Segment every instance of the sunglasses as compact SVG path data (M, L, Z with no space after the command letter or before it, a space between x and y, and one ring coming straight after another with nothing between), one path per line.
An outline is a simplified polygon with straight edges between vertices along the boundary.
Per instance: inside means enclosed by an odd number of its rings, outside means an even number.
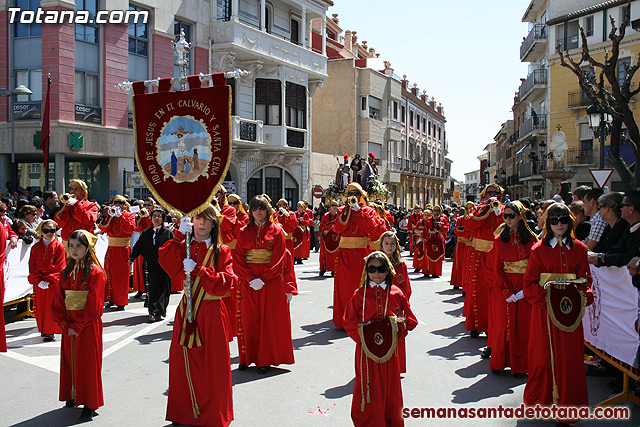
M571 220L569 216L564 216L562 217L553 217L548 219L549 223L552 225L557 225L560 223L565 224L563 225L569 224L570 220Z
M43 234L51 234L55 233L56 230L54 229L43 229L41 230Z
M237 201L230 201L232 202L227 202L231 205L236 206L234 205L238 205L241 203Z
M608 206L604 205L598 205L599 210L600 209L609 207Z
M113 204L125 205L124 204L126 203L122 201L114 201Z
M387 271L387 266L383 265L377 266L370 265L366 267L367 272L372 274L377 272L380 273L386 273Z
M516 214L514 213L504 213L503 216L505 219L514 219L516 218Z
M257 206L259 207L252 208L251 211L266 211L267 209L268 208L261 206Z

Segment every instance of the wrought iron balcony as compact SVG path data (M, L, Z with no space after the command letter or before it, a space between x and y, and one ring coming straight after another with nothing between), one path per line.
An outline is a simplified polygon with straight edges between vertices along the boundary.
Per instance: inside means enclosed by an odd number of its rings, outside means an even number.
M522 101L531 93L536 89L538 90L546 88L547 82L547 69L537 69L530 73L525 80L520 86L519 91L519 100Z
M526 120L519 126L518 133L520 135L520 139L526 139L528 136L543 133L546 131L546 115L542 114L530 117Z
M263 144L263 122L254 120L245 119L238 116L232 116L232 139L235 141L251 142Z
M546 24L535 24L525 39L521 44L520 51L520 61L526 61L526 59L530 53L540 51L544 46L548 37L548 28Z
M579 90L577 91L573 91L568 93L568 108L577 108L589 106L593 103L583 90Z
M569 148L565 154L565 164L572 165L582 165L595 166L599 164L599 147L594 147L593 149L585 150L574 148Z

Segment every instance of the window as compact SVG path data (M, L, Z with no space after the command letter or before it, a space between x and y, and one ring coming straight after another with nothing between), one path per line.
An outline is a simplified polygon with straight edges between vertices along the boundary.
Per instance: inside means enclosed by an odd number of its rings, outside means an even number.
M262 79L256 79L255 106L256 110L255 114L256 120L262 120L265 125L281 125L281 82L278 80Z
M618 60L617 67L617 77L619 85L622 86L625 80L627 73L627 71L631 65L631 59L629 58L622 58Z
M398 118L398 103L397 101L393 101L392 112L392 116L394 120L397 120Z
M409 127L413 127L414 125L414 112L412 111L410 111L409 116Z
M98 95L99 87L99 80L98 75L88 73L80 70L75 70L75 103L77 104L95 106L99 106L99 99Z
M21 84L31 89L33 93L32 95L16 95L16 102L33 102L42 100L42 74L41 69L30 69L28 70L15 70L16 87Z
M370 96L369 97L369 118L377 120L381 120L381 114L382 102L380 99Z
M181 29L184 30L185 36L185 40L190 43L192 42L191 35L191 24L178 20L174 20L174 39L176 42L180 39ZM174 53L174 76L180 76L180 66L178 63L179 59L177 53ZM191 60L192 50L187 54L186 61L187 59L186 71L187 75L190 75L192 71L192 67Z
M590 16L585 19L585 30L586 36L592 36L594 33L594 16Z
M270 21L271 17L271 11L269 6L266 6L265 9L265 29L267 33L271 33L272 31L272 26Z
M401 122L404 123L406 122L406 108L403 104L401 107Z
M290 22L291 42L295 44L300 44L299 21L295 19L291 19Z
M623 6L621 9L621 17L620 21L621 23L626 19L628 19L627 24L628 27L630 24L630 7L628 6Z
M423 117L423 123L422 130L423 134L426 133L427 123L426 117Z
M286 124L291 127L306 129L306 106L307 102L306 91L306 87L288 82L286 83L285 104Z
M147 23L142 22L142 19L138 19L138 23L129 23L129 44L128 49L129 53L138 55L148 57L149 39ZM129 8L130 11L148 12L147 10L139 7L130 5Z
M89 11L89 19L92 24L75 24L75 39L78 40L96 44L98 43L98 24L95 23L96 14L98 6L98 0L76 0L76 11L81 10Z
M216 20L220 22L221 21L230 21L231 17L232 7L231 5L232 1L230 0L217 0L217 13Z
M362 98L361 96L361 109L362 111L366 111L367 109L367 97L363 96Z
M431 136L432 134L432 124L430 120L428 123L428 135Z
M420 130L421 120L421 118L419 114L417 114L416 119L416 127L418 131Z
M37 37L42 35L41 24L34 23L30 24L25 24L21 23L17 18L14 27L14 35L16 38L21 37ZM15 6L23 10L36 11L36 9L40 7L40 0L15 0Z
M438 135L437 139L440 140L441 138L441 128L442 127L438 126Z

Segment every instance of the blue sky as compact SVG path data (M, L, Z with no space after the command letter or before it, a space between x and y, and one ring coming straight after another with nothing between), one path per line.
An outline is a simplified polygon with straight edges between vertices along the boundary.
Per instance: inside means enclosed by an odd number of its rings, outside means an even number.
M424 90L443 105L447 121L448 157L453 160L452 177L462 181L465 173L479 168L477 157L498 132L501 124L512 117L511 109L514 95L527 72L527 65L519 61L519 47L528 30L527 24L520 21L531 0L442 1L438 0L334 0L335 6L328 9L328 17L337 12L340 26L343 30L357 31L358 42L367 41L367 45L374 48L383 60L390 61L395 73L400 76L406 74L410 84L417 83L420 91Z

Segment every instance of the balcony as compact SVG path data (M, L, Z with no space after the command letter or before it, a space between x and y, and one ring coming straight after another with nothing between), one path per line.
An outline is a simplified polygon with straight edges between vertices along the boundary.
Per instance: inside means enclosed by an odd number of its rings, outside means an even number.
M519 126L518 133L520 136L519 140L526 140L536 136L542 134L546 133L546 115L542 115L536 116L531 116L524 122Z
M573 91L568 93L568 108L580 108L588 106L592 104L592 101L588 97L581 89L577 91Z
M575 148L572 148L567 150L565 154L565 164L570 165L593 166L597 166L599 163L599 148L596 148L588 150L583 150Z
M535 24L525 39L521 44L520 51L520 60L523 62L527 62L542 53L546 47L548 35L548 27L544 24Z
M541 161L540 160L534 161L528 161L518 166L518 176L520 180L529 180L540 174L540 172L546 170L546 161Z
M579 36L580 35L576 34L575 35L571 35L566 38L558 38L557 43L562 51L567 51L571 49L575 49L579 47Z
M522 101L529 95L535 96L537 94L545 90L547 85L547 69L537 69L530 73L524 82L520 85L519 92L519 100Z
M232 116L232 140L236 143L242 143L240 144L248 143L252 145L257 144L264 144L263 121L250 120L242 118L238 116Z
M299 153L303 150L308 150L308 144L307 137L308 131L304 129L293 128L286 126L277 126L265 125L263 131L263 145L259 148L267 150L274 149L290 153ZM234 143L236 142L234 138Z
M237 68L242 65L242 61L262 61L266 63L286 66L309 74L309 80L319 79L324 80L327 76L327 58L322 55L284 39L240 22L227 21L213 23L213 37L215 41L212 47L214 57L220 58L220 68ZM215 71L228 71L219 69Z

